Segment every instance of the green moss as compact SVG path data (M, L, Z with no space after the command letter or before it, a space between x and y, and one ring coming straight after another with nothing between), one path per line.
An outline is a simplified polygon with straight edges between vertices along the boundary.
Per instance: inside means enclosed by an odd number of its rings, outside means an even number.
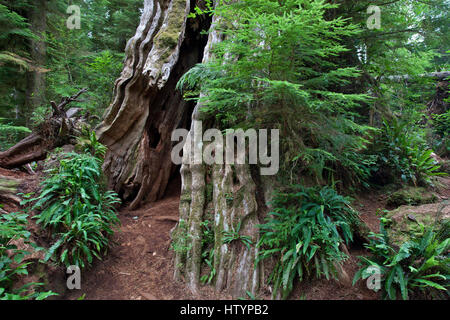
M430 204L417 207L409 206L403 206L395 210L388 212L385 217L390 223L386 225L388 234L393 244L398 246L414 237L420 236L424 234L425 229L431 227L437 230L441 228L441 226L448 224L448 219L441 216L440 208L440 204Z
M189 194L183 194L182 196L181 194L180 201L181 202L189 202L189 204L192 200L191 195Z
M169 14L167 26L166 28L160 30L158 34L155 37L154 41L154 45L159 49L164 51L161 57L161 61L167 62L167 59L170 57L171 53L176 47L178 43L180 35L182 31L185 18L186 2L183 0L174 0L172 9Z
M9 193L16 193L17 191L17 189L20 183L14 180L6 179L0 179L0 192Z
M412 187L406 187L391 194L388 198L387 205L398 207L402 205L417 205L433 203L437 200L437 196L433 193L429 192L424 188Z

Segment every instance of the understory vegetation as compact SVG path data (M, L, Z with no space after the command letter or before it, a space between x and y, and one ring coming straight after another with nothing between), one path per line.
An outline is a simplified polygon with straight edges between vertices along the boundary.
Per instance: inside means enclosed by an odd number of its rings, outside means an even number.
M449 26L438 12L440 4L404 1L383 6L383 26L380 31L362 28L365 21L356 8L364 8L365 1L353 6L333 4L328 1L269 1L247 0L230 4L197 8L192 17L211 14L219 17L215 30L224 35L224 39L212 47L213 57L209 62L196 65L180 78L177 87L187 100L195 100L202 108L202 117L224 131L229 128L275 128L280 130L281 167L277 179L279 188L271 203L266 223L260 227L261 233L259 261L271 260L276 263L268 280L274 297L288 298L296 282L312 276L338 279L339 268L348 257L342 250L342 246L351 244L355 232L361 232L361 222L349 199L341 194L384 187L388 185L435 187L436 177L445 176L437 159L448 155L448 82L441 81L436 87L434 78L424 76L427 72L448 70L448 52L438 42L448 36L425 23L424 12L434 17L434 22ZM448 280L448 239L437 240L434 233L427 234L404 244L398 251L388 244L370 243L368 249L386 260L379 264L385 284L384 298L396 299L395 290L401 289L401 298L418 297L420 292L447 290L440 282ZM201 279L211 284L217 271L213 266L213 253L210 243L203 255L204 264L211 271ZM402 30L417 24L422 31L420 41ZM239 240L248 247L252 243L238 232L227 232L227 239ZM355 279L367 276L367 270L362 268ZM209 232L208 221L204 221L204 232ZM411 21L400 18L399 11ZM376 264L365 259L369 265Z
M27 300L32 299L39 300L43 300L53 295L58 295L52 291L43 292L39 292L39 287L43 283L38 283L30 282L19 287L16 285L17 277L27 275L30 262L24 262L24 258L32 252L21 249L12 242L19 241L23 241L23 243L28 243L33 250L41 250L30 239L30 233L26 228L28 224L27 214L19 213L12 213L8 214L4 214L0 216L0 300Z
M422 226L422 231L411 239L403 243L399 247L392 244L382 222L381 228L382 234L372 234L370 242L366 246L373 257L360 257L361 268L355 276L354 283L361 278L365 279L376 273L379 277L375 285L380 285L378 290L382 289L382 298L394 300L400 297L405 300L410 298L421 299L448 299L450 283L450 258L449 253L450 247L449 228L448 223L437 229Z
M357 212L349 206L350 199L340 196L332 189L328 187L320 188L316 187L308 188L296 185L282 193L277 194L272 201L273 210L269 215L267 223L261 226L262 237L259 244L262 248L260 256L261 260L273 257L278 257L278 261L268 281L273 284L273 295L276 296L280 291L282 298L287 298L292 289L296 277L300 281L311 276L331 278L336 278L342 263L348 257L342 250L342 245L347 245L352 242L354 233L359 223Z
M33 202L31 209L40 213L35 216L38 225L51 232L53 244L45 255L45 260L53 259L66 266L75 265L83 268L91 264L95 257L101 260L101 256L105 253L109 245L109 239L120 222L116 214L115 206L121 202L113 191L106 191L101 170L102 158L106 151L105 147L98 142L95 133L91 132L87 139L81 139L81 145L82 153L65 153L58 161L58 166L49 170L49 176L42 182L42 189L37 197L29 199L24 203Z
M35 289L44 283L28 283L19 288L15 288L16 276L28 275L27 266L32 262L22 263L23 258L32 253L24 250L20 250L10 241L21 240L35 250L43 251L45 255L42 261L44 263L50 260L66 267L75 265L81 268L89 267L95 258L101 259L109 247L111 237L120 223L116 213L117 206L121 201L114 192L106 190L104 179L101 168L106 148L96 140L95 133L89 132L87 136L79 138L78 152L58 154L57 163L53 163L48 171L40 191L35 198L31 194L23 195L26 199L22 203L26 208L24 213L2 214L0 220L0 298L8 300L27 299L45 299L57 293L51 292L39 292ZM51 244L48 249L38 247L30 241L30 233L27 229L29 213L37 213L33 217L36 221L37 225L49 235L47 241Z

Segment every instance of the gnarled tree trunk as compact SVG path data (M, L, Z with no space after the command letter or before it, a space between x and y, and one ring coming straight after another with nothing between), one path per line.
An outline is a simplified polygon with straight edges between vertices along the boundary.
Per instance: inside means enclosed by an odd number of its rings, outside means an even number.
M143 13L140 24L135 35L127 44L125 66L120 78L116 82L114 100L97 131L100 141L108 146L109 151L105 160L104 170L109 177L110 186L125 200L131 201L131 208L136 208L144 201L155 201L163 196L170 178L176 168L170 159L172 146L171 135L173 130L182 127L188 127L193 106L183 100L181 93L175 89L177 82L186 71L202 60L203 49L206 44L206 37L200 34L201 30L210 27L207 19L188 19L187 16L196 4L195 0L145 0Z

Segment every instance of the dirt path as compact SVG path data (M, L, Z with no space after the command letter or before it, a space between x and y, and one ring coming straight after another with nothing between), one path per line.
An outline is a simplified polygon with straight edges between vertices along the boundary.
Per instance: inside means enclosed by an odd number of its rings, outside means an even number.
M201 291L199 296L193 296L188 290L183 283L178 283L173 280L173 253L170 249L170 232L178 219L179 196L173 195L159 202L147 206L136 211L120 211L120 219L122 223L121 230L117 232L114 239L117 243L110 251L103 261L98 261L82 275L82 289L68 293L63 299L76 299L85 293L85 300L117 300L121 299L130 300L215 299L226 299L227 297L215 294L210 288L205 288Z

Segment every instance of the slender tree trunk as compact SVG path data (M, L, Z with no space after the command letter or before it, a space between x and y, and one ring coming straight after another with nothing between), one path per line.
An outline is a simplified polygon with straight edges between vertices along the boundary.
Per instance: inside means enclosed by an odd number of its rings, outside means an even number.
M30 116L37 107L44 105L46 101L45 96L46 85L44 69L46 62L46 53L47 49L45 37L45 33L47 28L46 14L47 6L47 0L36 0L30 14L30 18L31 28L38 37L39 39L35 40L35 39L30 40L30 57L36 67L28 73L27 78L28 85L26 110L24 110L23 114L25 121L26 126L30 126Z

